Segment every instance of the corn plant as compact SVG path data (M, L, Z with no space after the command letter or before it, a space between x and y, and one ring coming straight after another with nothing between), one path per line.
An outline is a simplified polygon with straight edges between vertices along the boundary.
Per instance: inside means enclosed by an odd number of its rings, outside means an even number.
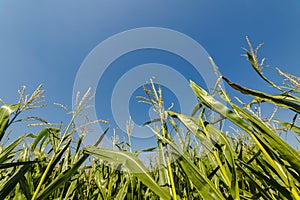
M299 78L276 70L294 85L288 89L277 85L263 75L264 59L259 63L257 55L258 48L254 50L248 38L246 38L250 49L246 51L246 55L252 67L262 79L280 92L280 94L274 95L246 88L232 82L226 77L220 76L229 86L238 91L253 98L249 104L236 105L219 84L218 92L227 105L220 102L212 95L191 81L190 85L199 101L192 115L188 116L163 109L162 93L160 88L156 89L154 84L150 83L150 89L144 89L147 95L144 102L152 104L158 115L158 120L153 121L160 122L160 126L154 125L153 130L157 137L158 159L155 165L152 178L145 168L133 154L127 152L107 150L96 147L85 147L85 152L101 160L107 160L108 151L110 155L108 161L121 165L162 199L299 199L299 181L300 157L299 152L282 139L276 127L280 126L299 135L299 128L295 124L300 108L300 99L296 96L299 91ZM253 105L265 102L270 103L277 107L292 110L295 114L293 122L287 122L270 119L266 121L252 110ZM225 120L230 121L237 128L233 137L229 137L228 133L223 133L216 124ZM221 115L218 119L209 119L204 115L207 109ZM179 130L174 118L178 119L186 128L185 133ZM179 145L171 136L171 131L175 131L179 139ZM197 142L191 145L191 136L195 137ZM161 152L163 148L167 150L165 155ZM199 113L197 117L193 117L195 113Z
M74 111L68 111L71 117L70 123L54 125L38 117L30 117L19 119L21 113L44 106L43 90L39 87L29 96L25 95L25 87L19 91L20 99L17 104L7 104L1 100L0 119L0 199L102 199L106 200L115 199L121 200L137 199L203 199L207 200L224 199L300 199L300 152L287 143L282 133L294 134L299 143L300 128L298 124L298 115L300 111L300 79L277 68L278 73L285 79L284 86L278 85L263 74L264 64L265 59L259 60L257 54L260 45L254 50L248 38L246 38L249 46L245 54L255 72L268 84L277 90L279 94L271 94L244 87L219 74L219 78L214 93L210 94L191 80L190 85L199 101L190 115L185 115L172 111L172 107L165 109L162 89L152 81L144 87L145 97L140 97L140 101L151 105L156 113L158 118L145 123L156 135L157 144L155 148L145 151L156 151L157 157L150 161L150 165L145 165L139 158L140 151L133 151L130 138L132 127L129 121L127 129L128 140L115 145L118 150L101 148L100 142L109 131L108 127L103 133L99 133L99 138L93 146L82 147L82 142L85 135L90 133L87 125L94 123L107 123L102 120L92 121L87 120L85 125L76 126L73 120L90 107L89 103L93 97L89 90L83 96L78 95ZM24 123L29 120L36 120L44 126L37 134L25 134L9 143L5 140L15 122ZM292 122L276 118L275 111L270 117L265 118L260 109L265 104L273 105L275 109L288 110L292 113ZM233 89L251 98L250 102L244 103L238 98L231 98L219 84L221 79ZM213 66L217 68L211 59Z

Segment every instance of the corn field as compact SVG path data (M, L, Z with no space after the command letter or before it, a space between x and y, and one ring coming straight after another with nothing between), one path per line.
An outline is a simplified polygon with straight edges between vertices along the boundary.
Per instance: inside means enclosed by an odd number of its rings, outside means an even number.
M75 118L88 107L91 100L94 96L88 91L77 102L75 110L68 113L72 116L69 124L58 126L49 126L44 119L29 117L25 119L20 119L20 114L32 109L38 109L43 106L44 101L42 85L38 87L31 95L26 95L25 87L19 90L20 100L15 104L6 104L1 99L0 121L0 199L25 199L29 200L56 199L93 199L97 200L124 199L174 199L200 199L211 200L266 199L270 200L287 199L293 199L300 200L300 159L299 150L291 146L284 138L285 134L294 135L299 144L300 129L297 125L300 111L300 79L290 74L277 70L285 81L284 87L275 83L263 75L264 59L259 59L257 55L258 48L254 49L247 38L249 47L245 53L250 65L265 82L279 92L275 95L247 88L233 82L220 74L213 95L191 81L190 86L199 101L190 116L164 109L161 88L152 82L144 86L145 96L140 98L142 102L151 104L157 115L157 119L145 123L156 134L157 144L154 150L158 153L155 160L151 161L150 166L144 164L138 157L140 151L131 152L129 142L115 150L101 148L100 144L108 129L99 134L99 139L91 146L83 146L82 141L84 137L90 131L83 125L77 128L74 124ZM6 142L6 136L16 123L24 123L29 120L37 121L45 125L37 134L25 134L10 143ZM252 99L246 103L235 97L231 98L221 86L221 79L227 86ZM292 122L274 118L277 109L288 110L292 113ZM272 105L275 113L266 118L260 110L265 104ZM225 129L222 124L230 124L231 128ZM100 120L91 123L108 123ZM172 135L176 135L179 141L175 141ZM217 67L211 58L212 63L218 73ZM212 112L216 116L210 118ZM30 144L23 141L30 140Z

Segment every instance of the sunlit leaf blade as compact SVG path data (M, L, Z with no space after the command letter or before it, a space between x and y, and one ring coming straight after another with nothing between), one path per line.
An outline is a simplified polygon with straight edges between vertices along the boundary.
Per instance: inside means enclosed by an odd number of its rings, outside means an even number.
M220 200L224 199L224 198L220 192L215 188L214 187L206 177L201 174L201 173L194 164L187 159L182 156L183 157L178 158L177 163L178 161L190 181L192 181L195 186L203 198L209 200L220 199Z
M31 146L31 149L34 150L39 142L40 142L41 139L49 135L49 129L52 129L50 128L45 128L43 129L41 130L43 131L40 131L33 142Z
M206 127L207 131L216 139L220 147L221 145L222 153L224 155L230 168L228 169L231 169L227 171L230 171L231 175L230 179L231 183L230 187L231 193L234 199L239 199L239 188L238 183L237 172L235 162L235 158L234 153L227 138L223 132L216 128L212 125L208 123L207 122Z
M131 154L127 152L117 151L100 148L95 147L91 146L87 146L89 147L85 147L85 153L90 154L97 158L101 160L104 160L109 162L118 163L124 165L128 170L148 187L155 193L163 199L171 199L171 197L168 190L161 188L151 176L142 162L137 158Z
M210 134L213 140L219 144L219 146L223 146L222 150L230 166L232 176L231 177L231 192L233 196L235 199L239 198L238 181L236 176L236 172L234 159L234 153L232 150L229 142L225 135L219 130L212 125L208 123L205 123L205 127ZM169 112L170 115L179 119L186 127L189 130L197 137L198 137L203 144L204 145L209 148L210 152L214 147L214 146L211 141L209 141L207 137L206 137L199 131L199 127L197 121L199 121L195 118L181 114L173 112Z
M234 109L238 110L239 114L250 122L257 129L262 133L262 137L266 139L264 140L269 143L273 150L274 150L281 155L280 156L292 165L295 170L300 174L300 154L272 131L266 124L259 119L248 113L244 110L234 105Z
M1 141L5 133L6 127L7 129L7 123L8 125L10 115L17 109L19 105L18 104L15 104L11 105L2 105L0 108L0 141Z
M239 91L244 94L252 96L264 101L269 102L281 107L290 109L297 113L300 113L300 105L289 99L290 100L288 100L286 95L271 95L261 92L245 88L239 85L232 82L228 79L226 77L222 77L231 87Z
M193 117L188 116L170 111L168 111L168 114L173 117L178 118L184 125L184 126L196 136L208 150L212 150L214 147L210 140L202 133L196 121L197 121L197 119Z
M213 110L217 112L231 121L249 134L253 138L271 166L275 169L276 172L288 188L290 188L290 191L296 199L299 197L297 190L294 185L293 180L288 178L286 174L276 160L274 160L272 155L274 150L275 150L294 167L296 166L295 170L299 171L299 153L297 152L289 146L276 135L271 131L269 129L260 119L254 117L248 113L244 110L234 105L233 103L229 102L231 105L239 115L235 114L228 108L216 100L204 90L198 86L193 82L191 82L191 86L194 92L200 101L208 107ZM256 133L256 130L257 130L262 133ZM248 120L248 123L247 123L243 120ZM264 139L268 137L268 140ZM256 129L254 130L252 126ZM272 141L267 141L270 139Z
M53 162L50 167L50 169L46 176L46 179L50 176L53 171L55 167L56 165L57 167L58 162L60 162L62 157L63 157L64 154L68 149L71 143L71 140L69 140L61 149L55 158Z
M125 199L127 192L129 183L129 179L126 179L125 182L121 187L121 188L116 196L115 200L116 199L117 200L121 200Z
M68 181L69 181L72 176L76 173L81 165L85 162L88 157L88 155L84 154L74 163L65 171L64 171L57 177L42 191L41 191L37 197L38 200L41 199L48 199L48 198L51 194L52 193L63 185ZM51 172L60 160L64 153L69 147L71 143L70 139L60 151L51 166L51 169L47 177L49 177ZM108 130L108 127L100 136L96 141L94 145L95 146L99 144L104 137Z
M162 142L163 141L159 141L158 146L158 153L157 151L158 158L158 162L157 164L159 168L159 185L163 187L165 187L169 185L169 178L167 168L167 164L165 156L164 148Z
M24 136L20 137L14 141L9 145L4 148L0 153L0 162L1 164L6 162L10 157L11 152L24 140L25 137L26 139L27 135L22 135Z
M189 180L193 183L203 198L208 200L213 199L220 199L220 200L224 199L223 195L220 192L206 176L206 175L201 172L189 157L190 156L185 153L181 152L178 148L176 144L175 144L171 141L159 135L156 136L163 140L170 145L172 149L172 153L175 157L177 162L180 164Z
M50 183L45 189L41 191L37 197L37 200L39 200L48 199L48 198L51 194L65 183L76 173L78 169L84 162L88 157L88 155L83 155L82 157L67 170L63 172Z
M244 110L233 104L231 104L239 113L241 115L257 128L264 133L262 136L256 133L250 125L243 121L243 119L235 114L228 108L216 100L211 96L204 90L195 84L196 83L191 82L191 86L195 93L198 98L206 105L210 108L232 121L235 124L247 132L255 137L260 139L261 142L265 141L266 146L275 145L276 150L281 153L281 155L294 165L299 166L298 169L300 169L300 162L299 153L296 151L280 138L269 129L262 121L248 113ZM272 141L264 140L263 137L266 137Z

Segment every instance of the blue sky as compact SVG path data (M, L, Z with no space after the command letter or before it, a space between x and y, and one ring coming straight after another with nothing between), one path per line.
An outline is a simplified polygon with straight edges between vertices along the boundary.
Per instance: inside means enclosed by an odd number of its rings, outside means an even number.
M245 86L266 91L271 91L268 85L259 79L244 57L239 56L243 53L242 47L246 47L245 36L249 36L253 44L265 42L259 54L268 58L267 63L270 67L264 71L266 75L281 84L281 80L274 67L279 67L284 71L300 76L299 66L300 26L300 4L297 0L285 1L248 1L244 0L210 1L206 0L196 1L160 1L156 0L148 1L113 1L109 0L93 1L7 1L0 1L0 61L1 67L0 96L6 103L13 103L17 101L17 90L22 85L26 85L31 92L40 83L44 84L48 106L39 114L51 122L55 122L66 119L64 111L54 106L52 102L58 102L72 107L72 95L75 78L81 64L88 55L97 45L113 35L131 29L145 27L159 27L171 29L182 33L195 40L203 46L219 67L221 73L232 80ZM133 65L151 62L163 63L171 66L184 61L173 55L153 50L147 50L124 56L115 62L120 65ZM108 78L108 82L112 87L118 76ZM96 96L96 100L103 98L99 92ZM107 118L110 114L105 114L99 118ZM139 113L131 106L132 113ZM227 90L233 95L238 94L231 90ZM98 87L99 91L103 85Z

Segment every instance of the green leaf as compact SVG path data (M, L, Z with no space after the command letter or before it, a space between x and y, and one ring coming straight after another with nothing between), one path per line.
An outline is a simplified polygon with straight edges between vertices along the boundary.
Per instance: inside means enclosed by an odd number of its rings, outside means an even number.
M9 120L9 118L14 111L19 107L19 104L14 104L12 105L2 105L0 109L0 141L1 141L5 133L5 131L7 127Z
M163 199L171 199L171 197L168 190L165 189L158 185L148 172L147 169L139 159L134 156L130 153L121 151L117 151L106 149L90 146L84 148L84 153L90 154L99 159L123 165L135 176L155 193Z
M30 169L31 163L30 164L26 164L19 169L12 177L8 180L0 191L0 199L5 199L6 196L11 192L21 179L28 170Z
M39 162L40 161L28 161L26 162L16 162L10 163L0 164L0 169L4 169L18 166L22 165L31 164Z
M179 150L176 144L158 134L157 133L157 137L165 142L170 145L173 150L171 153L175 156L177 162L179 163L186 175L193 184L204 199L212 200L216 199L221 200L225 199L222 194L213 184L206 176L206 175L202 173L198 167L194 164L192 159L191 159L187 153L184 153Z
M58 132L61 130L57 128L48 127L50 128L45 128L41 131L39 133L36 137L31 146L31 149L34 150L35 150L35 149L37 145L43 138L48 137L50 136L48 135L52 132Z
M256 186L258 189L266 199L272 199L265 191L265 189L261 188L261 182L266 182L272 185L273 188L277 190L276 191L280 192L286 197L289 199L293 199L292 198L289 192L286 188L282 186L276 181L271 177L269 177L260 170L256 170L251 166L248 164L241 161L238 163L240 163L250 170L250 173L245 170L240 164L237 164L238 168L251 180L253 184L256 184ZM251 175L253 175L260 181L259 183L256 179L255 181Z
M60 137L60 129L54 128L50 128L46 129L48 130L49 137L53 148L56 153L57 151L58 150L61 138Z
M237 165L245 177L246 177L250 180L249 184L253 184L257 188L260 193L263 198L264 196L264 199L269 200L274 200L274 198L272 198L272 196L267 193L266 189L265 189L261 187L261 183L254 179L249 172L245 171L245 169L243 169L238 163Z
M238 185L236 174L235 164L234 159L234 153L231 148L230 144L226 136L219 130L212 125L208 123L205 123L205 127L209 133L211 138L215 141L218 145L223 147L222 149L225 156L230 166L232 176L231 179L231 192L234 198L238 198L239 194ZM198 125L200 123L197 123L198 119L192 117L177 113L169 111L170 116L178 118L186 127L189 131L190 130L211 152L214 147L215 146L210 139L201 132Z
M212 137L216 139L218 144L222 147L222 152L224 155L229 165L230 166L228 170L231 174L231 183L230 187L231 193L234 199L239 199L239 190L237 174L235 162L235 158L234 153L227 138L225 134L218 129L216 128L212 125L208 123L207 122L206 127L207 131L212 135Z
M22 140L23 142L23 139L27 137L27 135L23 135L25 136L20 137L12 143L3 149L2 150L0 153L0 162L1 164L6 162L10 157L13 150L19 145Z
M296 103L285 95L271 95L261 92L245 88L239 85L232 82L225 77L222 77L230 86L236 90L237 90L244 94L252 96L260 99L261 100L272 103L278 106L292 110L295 112L300 114L300 105Z
M205 148L206 147L210 152L214 147L214 146L211 141L205 135L200 129L197 122L199 120L193 117L188 116L170 111L168 111L168 114L172 117L177 118L179 119L181 123L183 123L186 128L191 132L201 141Z
M275 134L258 118L253 116L229 101L228 101L235 110L237 114L234 113L228 108L216 100L204 90L198 86L193 82L191 82L191 86L194 92L201 102L211 109L217 112L231 121L249 134L253 138L260 149L269 163L276 171L285 184L285 186L290 188L290 191L296 199L298 196L297 191L292 180L287 177L286 173L282 170L282 166L278 165L278 161L274 160L272 155L274 150L275 150L279 153L281 157L285 159L292 165L294 169L299 171L300 167L300 162L299 153L294 150ZM248 120L247 124L244 120Z
M294 124L292 125L291 123L287 123L279 120L273 120L289 130L293 131L295 133L299 136L300 136L300 127L299 127Z
M88 155L86 154L84 155L83 155L73 164L66 170L57 176L45 189L38 194L37 200L47 199L51 193L52 193L59 188L69 180L78 170L81 165L85 162L88 157ZM107 132L108 129L106 129L97 140L94 145L98 145L104 137L104 136ZM67 148L68 147L69 147L71 140L69 140L59 154L58 157L61 157ZM57 162L61 159L59 159L56 158Z
M78 169L84 162L88 157L88 155L84 155L75 163L67 170L58 175L45 189L41 191L37 197L37 200L39 200L48 199L48 198L53 192L59 188L65 183L76 173Z
M121 200L125 199L125 196L126 198L129 183L129 179L127 179L126 178L125 183L124 182L121 186L121 188L117 194L115 198L117 200Z
M294 169L299 173L300 173L300 154L272 131L267 125L258 118L248 113L244 110L234 105L234 109L236 109L242 117L249 121L253 126L261 132L262 136L272 149L279 153L280 157L281 157L291 164Z

